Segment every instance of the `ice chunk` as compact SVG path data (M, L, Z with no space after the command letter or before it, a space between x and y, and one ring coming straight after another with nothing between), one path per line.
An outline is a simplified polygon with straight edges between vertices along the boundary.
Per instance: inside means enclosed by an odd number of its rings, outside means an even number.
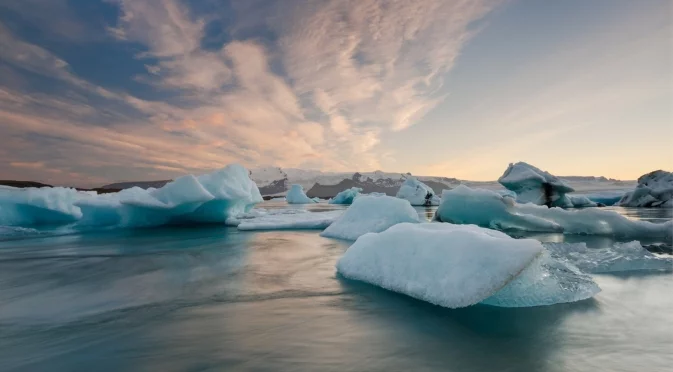
M325 229L344 213L343 209L335 211L295 213L270 213L260 217L248 219L242 219L238 225L238 230L276 230L299 229Z
M287 193L286 198L287 203L292 204L311 204L316 202L308 197L305 193L302 186L298 184L293 184L290 189Z
M606 206L610 206L614 205L619 202L624 195L626 191L618 190L607 190L605 191L597 192L585 194L574 194L570 196L574 201L574 198L579 197L585 198L598 205Z
M619 200L618 205L628 207L656 207L673 208L673 173L660 170L658 170L641 176L638 180L638 185L635 190L627 193Z
M572 207L572 202L564 195L575 190L565 182L549 173L524 162L519 162L514 164L510 164L504 173L498 180L503 186L517 194L517 201L521 203L531 203L539 205L544 205L566 207Z
M329 200L329 204L352 204L354 199L362 192L362 188L352 187L352 188L344 190L340 192L333 198Z
M48 225L54 225L71 223L81 218L82 214L80 209L74 205L74 202L83 197L90 197L91 193L79 192L75 189L59 187L24 188L2 187L0 191L0 225L17 226Z
M502 230L514 230L538 232L557 232L567 234L605 235L628 239L643 237L670 241L673 229L673 220L660 224L643 221L637 221L631 220L615 212L597 209L566 210L559 208L550 208L530 204L519 204L509 197L504 197L493 191L481 189L473 189L461 185L451 190L445 190L442 197L442 201L436 213L436 219L441 221L462 224L472 224Z
M581 301L592 297L601 290L589 275L584 274L576 267L562 260L553 259L547 251L538 257L519 275L502 289L480 303L484 304L503 307L524 307L541 306Z
M599 205L598 204L594 202L587 197L582 195L568 195L570 202L575 208L592 207L596 207Z
M562 288L564 283L574 280L579 273L572 272L571 279L562 278L560 273L555 280L549 279L548 266L556 265L548 257L543 256L544 249L538 241L527 239L514 239L501 232L470 225L459 225L428 223L418 224L402 223L391 227L383 232L363 235L349 248L337 264L337 271L345 277L366 282L444 307L455 308L465 307L487 300L490 304L506 306L536 306L581 299L598 289L589 278L582 277L582 283L593 288L587 291L585 287ZM539 293L525 293L526 290L542 291ZM502 290L506 290L500 295L496 295Z
M643 248L637 240L629 243L618 243L609 248L587 248L586 243L544 243L545 247L549 250L554 257L558 257L569 261L583 271L590 273L602 273L636 271L673 271L673 259L669 257L661 257L654 254Z
M321 233L321 236L350 240L354 240L366 233L371 232L380 232L396 224L406 222L416 223L420 221L418 213L406 200L388 196L380 196L360 195L354 202L338 220Z
M440 199L435 193L433 189L418 180L414 177L408 177L400 187L399 191L397 193L396 197L407 200L414 206L432 206L439 205Z

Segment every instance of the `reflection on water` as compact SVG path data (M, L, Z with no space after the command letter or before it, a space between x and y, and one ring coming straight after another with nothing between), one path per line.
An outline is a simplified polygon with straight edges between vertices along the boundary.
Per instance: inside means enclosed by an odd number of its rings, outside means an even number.
M87 370L106 371L347 371L662 371L670 369L673 326L673 274L629 276L598 275L594 278L603 290L594 299L577 303L524 309L507 309L485 306L454 310L441 308L365 284L341 279L333 267L349 243L323 238L312 231L240 232L232 228L205 226L112 231L0 242L0 370L26 371ZM419 209L428 219L435 209ZM344 208L340 206L313 206L309 208Z

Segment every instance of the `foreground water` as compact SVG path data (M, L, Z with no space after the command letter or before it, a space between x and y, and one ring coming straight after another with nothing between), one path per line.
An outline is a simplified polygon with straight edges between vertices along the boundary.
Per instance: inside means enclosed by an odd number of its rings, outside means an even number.
M0 241L0 370L44 371L392 371L666 371L673 365L673 275L594 275L602 290L594 299L577 303L534 308L508 309L480 305L458 310L444 309L367 285L338 278L333 265L350 244L325 238L312 231L240 232L232 228L205 226L112 231L15 239ZM633 218L655 220L670 219L669 211L620 210ZM609 239L587 239L589 247L610 244ZM542 240L583 239L545 235ZM266 203L266 208L281 208L282 204ZM431 216L432 210L420 209L419 214ZM335 207L320 205L309 208L326 209Z

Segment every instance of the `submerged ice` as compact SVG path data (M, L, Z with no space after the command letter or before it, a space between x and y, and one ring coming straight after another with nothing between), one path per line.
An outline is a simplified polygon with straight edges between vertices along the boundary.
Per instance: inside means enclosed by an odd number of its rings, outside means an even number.
M414 206L434 206L439 205L440 199L435 193L434 190L414 177L408 177L400 187L396 197L407 200Z
M313 212L304 211L303 213L269 213L255 218L241 219L237 226L239 230L276 230L299 229L324 229L331 225L335 220L344 213L341 209L335 211ZM286 209L284 212L288 212Z
M551 252L552 256L569 261L583 271L589 273L604 273L621 272L644 271L673 271L673 259L669 257L662 257L654 254L643 248L637 240L629 243L616 243L613 247L605 248L588 248L585 243L544 243L545 247Z
M514 239L503 233L471 225L462 225L427 223L417 224L403 223L395 225L380 233L371 233L361 236L346 252L337 264L337 270L344 277L369 283L444 307L455 308L465 307L482 302L493 305L510 307L535 306L574 301L589 298L600 290L589 278L571 266L558 263L547 254L540 242L529 239Z
M659 224L643 221L637 221L631 220L615 212L597 209L566 210L559 208L552 208L530 204L519 204L509 197L505 197L493 191L481 189L474 189L461 185L451 190L445 190L442 196L442 201L436 213L436 220L460 224L473 224L499 230L512 230L536 232L547 232L569 234L604 235L627 239L647 238L670 241L673 231L673 221Z

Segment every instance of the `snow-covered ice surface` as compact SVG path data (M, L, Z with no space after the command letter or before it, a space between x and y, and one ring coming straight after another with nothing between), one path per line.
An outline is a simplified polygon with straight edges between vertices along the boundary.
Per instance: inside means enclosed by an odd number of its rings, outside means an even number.
M407 200L414 206L433 205L439 205L440 199L431 188L414 177L408 177L400 187L396 197Z
M357 187L352 187L352 188L344 190L340 192L333 198L329 200L329 204L352 204L354 200L362 191L362 189Z
M572 210L566 210L559 208L549 208L532 204L519 204L509 197L505 197L493 191L480 189L471 189L462 185L452 190L444 191L441 203L436 212L437 219L441 221L462 224L472 224L504 231L513 230L532 232L551 232L567 234L603 235L628 239L649 238L670 241L673 234L673 221L659 224L642 221L631 220L615 212L602 210L595 208Z
M510 163L504 174L498 180L504 187L516 193L518 202L525 203L531 203L539 205L544 205L548 202L547 197L549 197L552 206L568 207L572 207L572 203L565 195L575 190L571 186L561 179L549 173L524 162ZM550 189L545 191L545 186Z
M408 202L409 201L388 196L382 196L360 195L354 202L338 220L321 233L321 236L349 240L355 240L362 235L371 232L381 232L393 225L406 222L413 223L421 222L418 213Z
M242 219L238 225L238 230L276 230L299 229L324 229L329 226L344 213L341 209L336 211L314 212L305 211L292 213L270 213L256 218Z
M287 194L285 198L288 204L309 204L316 203L316 201L308 197L304 191L303 187L298 184L293 184Z
M469 306L486 300L489 304L508 307L535 306L575 301L591 297L600 290L597 285L570 265L558 263L546 254L540 242L530 239L514 239L503 233L471 225L462 225L427 223L419 224L403 223L395 225L380 233L371 233L361 236L346 252L337 264L337 271L345 277L369 283L444 307L457 308ZM529 293L530 289L539 292Z
M616 243L613 247L605 248L588 248L585 243L544 243L544 246L551 252L552 256L567 260L579 268L582 272L593 273L627 272L636 271L673 271L673 258L669 257L656 255L643 248L637 240L629 243Z
M618 205L628 207L654 207L673 208L673 173L659 170L641 176L638 180L638 185L634 190L627 193L619 200Z
M63 224L75 222L79 226L110 226L135 227L187 223L224 223L228 217L244 212L257 203L262 202L262 198L256 185L248 176L248 171L240 165L232 164L220 170L199 176L187 175L179 178L158 189L143 189L135 187L115 193L98 195L94 192L79 192L73 189L61 188L45 188L11 189L3 188L0 192L0 225L28 226L42 224Z

